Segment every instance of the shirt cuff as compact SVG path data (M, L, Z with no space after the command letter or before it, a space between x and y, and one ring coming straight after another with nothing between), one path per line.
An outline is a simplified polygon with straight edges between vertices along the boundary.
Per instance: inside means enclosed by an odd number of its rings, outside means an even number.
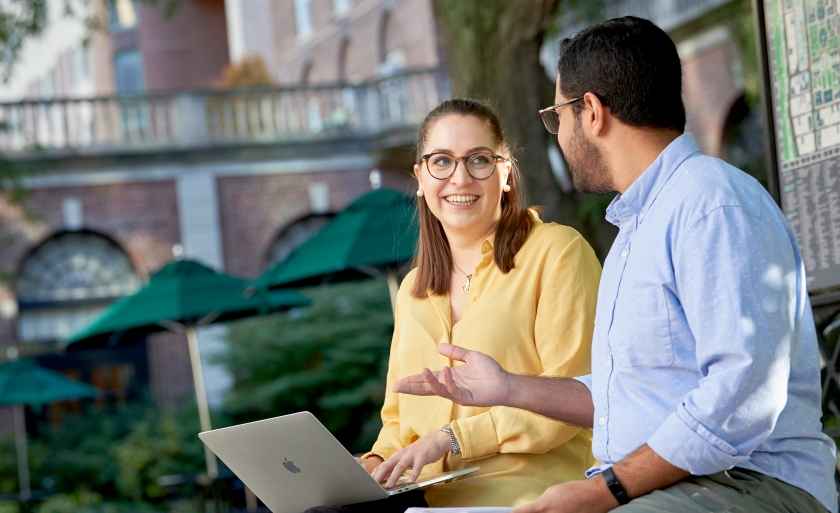
M383 460L387 460L392 454L396 452L396 450L382 450L385 448L378 448L374 447L370 452L366 453L359 458L363 459L367 459L373 456L377 456L383 459Z
M734 447L715 435L690 415L681 405L677 411L673 412L649 439L647 443L657 454L670 463L694 475L709 475L732 468L736 465L750 460L748 455L739 455Z
M461 454L462 460L467 461L497 455L500 449L497 439L495 424L489 411L477 415L452 421L450 425L461 447Z
M573 378L573 379L578 381L585 385L589 390L591 394L592 388L592 376L593 375L589 374L587 375L581 376Z

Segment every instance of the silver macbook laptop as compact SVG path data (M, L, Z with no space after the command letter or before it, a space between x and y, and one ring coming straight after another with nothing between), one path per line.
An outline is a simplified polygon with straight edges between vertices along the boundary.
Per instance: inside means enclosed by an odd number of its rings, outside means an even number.
M301 513L311 507L325 505L343 505L383 499L389 496L451 480L477 471L478 467L469 468L426 477L411 485L399 484L394 489L386 490L373 478L310 412L293 414L201 433L199 437L256 495L274 513Z

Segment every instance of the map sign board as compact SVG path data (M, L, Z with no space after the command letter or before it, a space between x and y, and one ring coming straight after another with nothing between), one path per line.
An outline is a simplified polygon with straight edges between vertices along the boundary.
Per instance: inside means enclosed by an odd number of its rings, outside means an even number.
M773 114L772 138L775 144L779 200L783 210L798 239L806 266L808 290L812 293L840 286L840 16L838 0L759 0L763 5L764 41L766 53L765 72Z

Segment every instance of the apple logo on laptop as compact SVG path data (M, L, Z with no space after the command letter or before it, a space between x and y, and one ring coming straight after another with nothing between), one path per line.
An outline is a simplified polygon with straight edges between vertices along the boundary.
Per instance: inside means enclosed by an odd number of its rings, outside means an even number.
M300 473L301 469L296 466L292 461L288 461L287 458L284 458L283 466L289 471L294 474L295 473Z

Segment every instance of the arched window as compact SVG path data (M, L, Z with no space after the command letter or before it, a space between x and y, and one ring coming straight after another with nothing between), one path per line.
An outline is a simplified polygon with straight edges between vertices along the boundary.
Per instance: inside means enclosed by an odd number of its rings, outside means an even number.
M16 283L16 293L19 305L18 337L21 342L46 342L59 340L73 333L117 298L134 292L140 287L140 279L130 259L116 243L106 237L92 232L60 232L31 251L21 264Z
M301 245L313 236L327 224L334 216L334 214L313 214L302 218L294 222L281 231L272 245L267 256L267 268L283 260L295 249Z

